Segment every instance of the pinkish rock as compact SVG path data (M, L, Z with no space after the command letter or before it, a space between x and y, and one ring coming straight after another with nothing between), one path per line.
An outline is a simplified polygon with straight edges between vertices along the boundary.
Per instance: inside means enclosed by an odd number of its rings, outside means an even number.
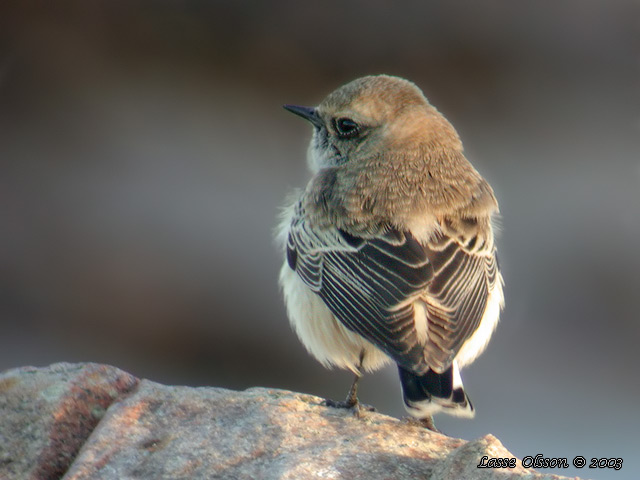
M114 367L94 364L67 364L61 363L45 368L24 367L0 373L0 479L52 480L61 478L75 458L78 452L113 401L136 386L138 382L136 378Z
M448 437L380 414L368 412L358 419L348 411L323 407L320 398L281 390L256 388L241 392L212 388L170 387L143 380L137 386L134 378L114 368L91 365L56 365L43 369L19 369L0 374L0 431L4 437L11 431L9 446L0 443L0 479L39 478L73 480L134 478L139 479L280 479L408 479L455 480L508 479L549 480L565 477L541 474L524 468L519 460L514 468L490 469L476 468L482 456L513 457L494 436L488 435L472 442Z

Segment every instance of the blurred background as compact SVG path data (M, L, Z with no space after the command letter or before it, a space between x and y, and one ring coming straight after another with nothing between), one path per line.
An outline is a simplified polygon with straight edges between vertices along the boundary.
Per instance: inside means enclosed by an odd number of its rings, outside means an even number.
M339 399L346 395L352 375L324 369L308 355L289 327L277 283L281 256L272 239L277 214L287 193L307 181L305 158L311 127L280 108L283 103L314 105L341 83L369 73L389 73L412 79L459 130L469 158L493 186L501 204L502 232L498 242L506 285L506 309L488 351L462 374L478 415L471 421L440 417L435 422L445 433L470 440L492 432L518 457L540 453L548 457L623 457L622 471L560 469L554 473L597 479L638 478L640 294L640 3L635 0L485 1L389 2L79 1L56 2L3 1L0 5L0 368L84 361L111 363L136 375L169 384L220 386L239 390L256 385L283 388ZM393 416L405 415L394 367L364 378L360 399Z

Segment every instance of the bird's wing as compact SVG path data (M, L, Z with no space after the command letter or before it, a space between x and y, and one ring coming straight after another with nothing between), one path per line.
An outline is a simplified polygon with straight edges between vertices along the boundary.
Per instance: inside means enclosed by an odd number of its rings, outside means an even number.
M301 215L295 215L287 241L287 257L290 267L296 271L307 285L322 298L330 310L346 327L362 336L383 350L402 366L417 373L425 373L429 366L439 372L446 370L464 342L478 326L486 305L488 283L484 257L468 252L452 238L439 233L429 245L420 244L409 232L389 230L383 235L370 238L355 236L335 227L315 228ZM426 346L415 328L415 301L423 301L427 307L428 340Z
M466 340L470 338L479 326L487 307L488 298L496 283L501 281L493 239L488 220L483 224L471 219L454 221L444 221L441 225L441 230L426 244L426 251L434 274L423 297L426 307L428 322L428 338L425 353L428 365L439 372L448 368Z

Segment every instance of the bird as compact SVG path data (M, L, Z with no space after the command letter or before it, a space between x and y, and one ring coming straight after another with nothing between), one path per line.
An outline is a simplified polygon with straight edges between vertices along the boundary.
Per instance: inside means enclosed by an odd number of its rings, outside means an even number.
M396 76L370 75L351 81L332 92L316 107L284 105L285 109L309 121L314 129L306 158L312 176L305 188L294 191L283 210L276 235L285 257L278 277L291 326L309 353L327 368L336 367L354 372L354 381L344 402L326 400L327 405L361 410L356 390L361 376L394 362L397 366L405 408L412 419L437 432L432 415L440 413L470 418L476 413L463 384L459 370L473 362L486 348L504 306L503 281L498 262L494 235L499 206L492 188L465 157L459 134L413 82Z

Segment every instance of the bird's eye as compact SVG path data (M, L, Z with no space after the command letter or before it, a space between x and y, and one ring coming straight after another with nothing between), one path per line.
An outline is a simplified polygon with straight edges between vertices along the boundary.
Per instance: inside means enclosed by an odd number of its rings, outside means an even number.
M360 126L354 121L348 118L339 118L334 120L334 127L337 134L340 138L345 139L353 138L359 135L360 131Z

